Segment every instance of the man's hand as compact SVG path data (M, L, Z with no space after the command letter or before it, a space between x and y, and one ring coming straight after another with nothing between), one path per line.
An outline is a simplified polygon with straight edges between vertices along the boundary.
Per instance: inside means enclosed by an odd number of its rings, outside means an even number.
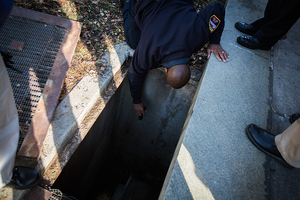
M207 50L207 58L208 60L211 54L211 52L213 52L218 60L220 61L227 62L228 60L229 54L220 46L222 45L216 44L209 44Z
M146 110L144 110L144 106L143 103L139 103L141 104L134 104L134 111L136 116L140 117L141 116L145 116L146 112Z

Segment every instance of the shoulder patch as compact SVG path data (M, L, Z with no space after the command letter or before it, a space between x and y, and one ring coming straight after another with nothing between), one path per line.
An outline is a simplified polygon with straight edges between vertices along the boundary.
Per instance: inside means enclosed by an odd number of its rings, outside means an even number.
M209 29L211 33L216 29L217 29L217 28L219 25L221 21L214 15L213 14L210 18L209 23Z

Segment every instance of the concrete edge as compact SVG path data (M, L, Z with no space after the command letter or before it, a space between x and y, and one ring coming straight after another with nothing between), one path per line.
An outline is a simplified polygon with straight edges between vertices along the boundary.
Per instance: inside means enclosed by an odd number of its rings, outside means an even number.
M81 130L81 125L91 112L94 107L96 107L100 99L102 99L104 103L103 108L104 108L110 97L104 96L103 93L110 83L113 82L115 91L122 82L124 77L115 78L120 70L121 72L121 67L128 56L133 54L134 50L130 49L128 45L124 42L110 47L105 55L101 60L102 64L106 66L106 70L95 76L88 74L86 75L57 107L56 109L45 140L42 152L39 159L37 169L43 174L43 178L53 176L46 176L52 163L59 161L60 172L55 174L56 179L65 165L66 165L72 154L65 156L63 160L59 159L60 155L64 152L62 151L67 148L66 145L71 146L67 143L73 136L76 131L81 131L80 138L77 138L77 142L72 144L74 149L73 153L87 134L93 123L89 123L84 126L84 131ZM94 117L94 121L95 121L103 109ZM53 182L53 180L47 180L47 182Z
M162 187L158 200L163 200L168 186L170 180L172 175L175 164L177 160L178 155L181 148L186 131L194 111L194 107L197 100L198 95L205 75L206 70L208 66L210 59L206 62L203 72L203 73L199 82L195 93L193 99L188 113L183 127L182 132L179 139L175 150L173 156L172 160L169 166L169 168Z
M197 97L199 93L205 74L207 68L211 59L211 57L206 63L204 68L203 73L199 82L195 93L193 98L192 103L190 108L185 122L183 127L182 132L177 144L176 148L174 152L173 157L171 162L165 179L162 187L161 192L159 196L158 200L163 200L168 186L170 180L172 175L175 164L177 160L178 155L181 148L186 131L193 113L195 104L197 100ZM229 1L230 0L226 0L225 5L224 3L225 10Z

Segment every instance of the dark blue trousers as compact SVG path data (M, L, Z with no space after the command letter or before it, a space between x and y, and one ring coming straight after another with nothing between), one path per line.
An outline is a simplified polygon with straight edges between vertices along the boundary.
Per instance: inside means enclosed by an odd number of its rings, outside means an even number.
M269 0L267 5L265 9L264 17L252 23L253 26L257 31L253 36L258 39L258 41L268 46L272 46L288 32L295 22L299 19L300 15L300 0Z
M131 0L131 1L125 3L123 10L123 17L125 38L127 43L132 49L136 49L137 46L139 42L141 34L141 31L137 25L135 21L135 5L136 1L135 0Z
M11 0L0 0L0 30L1 28L5 22L9 15L13 7L13 2L15 1Z

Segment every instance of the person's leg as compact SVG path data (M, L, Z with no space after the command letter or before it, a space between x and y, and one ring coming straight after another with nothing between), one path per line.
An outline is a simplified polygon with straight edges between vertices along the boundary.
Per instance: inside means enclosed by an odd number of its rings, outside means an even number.
M18 114L16 108L12 90L8 74L4 63L1 54L0 56L0 113L1 111L0 120L0 188L5 187L3 186L10 187L17 189L28 189L37 185L41 181L41 177L37 171L33 169L26 167L18 166L14 166L15 157L19 138L19 129Z
M141 31L137 25L135 21L135 0L130 0L125 3L123 9L123 17L125 38L127 43L132 49L136 49L140 39Z
M262 26L253 36L261 43L267 46L273 46L279 39L283 37L298 19L299 19L300 15L299 9L300 9L300 0L269 0L265 10L264 18L253 23L252 25L256 28Z
M292 166L298 168L300 168L300 119L298 119L281 134L276 136L275 138L275 142L278 149L285 161L286 161Z
M0 56L0 86L1 84L0 91L0 113L1 111L0 120L0 179L0 188L1 188L11 181L14 164L15 156L17 148L19 135L18 116L16 108L12 90L9 78L7 73L6 68L1 55Z
M250 26L251 24L256 31L263 27L265 23L264 22L264 18L261 18L250 24Z
M264 17L259 19L252 23L250 24L255 28L253 29L258 30L262 28L268 23L274 19L275 16L275 18L277 17L272 14L275 13L279 13L280 11L280 6L279 8L277 4L274 4L274 1L270 0L269 0L265 9L264 16Z

